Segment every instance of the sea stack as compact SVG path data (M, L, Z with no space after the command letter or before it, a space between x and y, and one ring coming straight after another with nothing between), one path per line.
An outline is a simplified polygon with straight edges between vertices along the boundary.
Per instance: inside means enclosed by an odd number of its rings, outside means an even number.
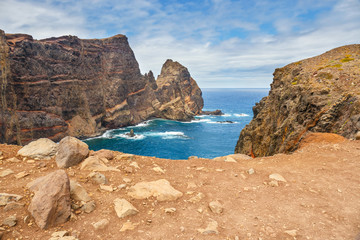
M337 48L315 57L290 64L282 68L275 70L273 81L269 94L253 107L254 116L252 121L242 130L235 149L235 153L241 153L257 157L290 152L296 150L300 141L308 132L319 132L336 133L353 140L360 129L360 56L360 44L354 44Z
M109 38L99 39L80 39L75 36L65 36L40 40L34 40L31 35L21 34L6 34L0 29L0 54L1 65L0 74L2 79L1 83L0 142L24 144L34 139L45 137L57 141L68 135L78 137L86 137L96 135L107 129L116 128L135 124L153 117L180 120L191 120L195 114L199 114L203 106L202 92L186 68L179 63L168 60L164 65L158 80L156 82L152 72L142 75L126 36L120 34Z

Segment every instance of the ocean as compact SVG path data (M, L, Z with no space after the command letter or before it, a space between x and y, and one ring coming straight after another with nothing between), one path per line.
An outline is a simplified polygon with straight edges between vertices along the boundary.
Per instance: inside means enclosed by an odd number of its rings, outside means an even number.
M186 159L190 156L196 156L204 158L212 158L226 155L234 153L235 146L238 140L241 129L250 122L253 116L252 107L264 97L268 95L269 89L222 89L204 88L203 92L204 106L203 110L211 111L219 109L225 114L221 116L210 116L208 115L196 116L194 120L186 122L158 119L154 119L143 122L135 126L109 130L100 136L84 140L89 146L91 150L107 149L139 155L171 159ZM126 135L132 128L136 136L132 138Z

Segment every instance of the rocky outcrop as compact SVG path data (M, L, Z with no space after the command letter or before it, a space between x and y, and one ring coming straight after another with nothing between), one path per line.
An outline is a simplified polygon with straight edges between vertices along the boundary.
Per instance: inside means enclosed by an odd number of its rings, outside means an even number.
M200 112L203 105L200 89L190 75L187 69L177 62L167 60L156 82L152 72L142 75L137 62L125 35L118 35L103 39L80 39L74 36L65 36L40 40L34 40L31 36L23 34L6 34L0 30L0 63L1 87L0 138L1 142L24 144L34 139L45 137L57 141L67 135L81 137L96 135L105 129L114 128L135 124L150 118L156 117L179 120L188 120Z
M337 48L315 57L290 64L282 68L275 70L273 82L269 94L253 107L254 119L241 131L239 140L236 147L235 152L256 156L268 156L277 153L287 153L297 149L300 141L308 132L319 132L336 133L352 140L360 129L360 67L360 44Z

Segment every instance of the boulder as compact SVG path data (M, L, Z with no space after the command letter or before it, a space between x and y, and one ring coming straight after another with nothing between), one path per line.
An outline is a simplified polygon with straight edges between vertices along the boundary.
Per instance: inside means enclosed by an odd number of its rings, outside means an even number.
M58 151L56 154L56 159L55 159L58 167L61 168L67 168L78 164L84 160L88 155L89 153L89 149L87 144L81 141L74 137L67 136L61 140L58 147Z
M43 177L38 178L27 185L30 190L34 192L34 196L32 199L28 209L31 214L34 218L36 223L40 228L45 229L66 222L69 218L71 214L70 184L68 176L64 170L58 170Z
M100 171L121 171L118 169L113 167L109 167L100 159L96 156L90 156L83 161L80 168L81 170Z
M20 149L17 154L21 156L27 157L35 159L51 159L56 154L58 145L54 142L51 140L47 138L41 138L39 139L31 142Z
M182 197L183 194L179 191L173 188L168 181L164 179L160 179L160 180L149 182L141 182L136 184L129 189L128 194L130 196L136 199L145 199L153 196L154 197L159 201L172 201Z
M91 201L91 197L90 197L85 189L77 182L73 180L70 180L70 194L71 198L77 201L81 201L86 202Z
M119 218L125 218L125 217L134 215L138 213L139 211L129 202L127 200L123 199L116 198L114 201L115 209L116 213Z

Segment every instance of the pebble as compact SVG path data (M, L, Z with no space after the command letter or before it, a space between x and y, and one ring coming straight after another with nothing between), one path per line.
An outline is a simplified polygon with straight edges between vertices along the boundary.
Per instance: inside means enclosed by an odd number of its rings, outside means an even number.
M212 219L211 218L206 228L204 229L196 229L202 234L206 234L204 235L213 234L217 234L219 233L217 229L218 228L218 224L217 221L216 221Z
M140 168L137 162L131 162L129 165L137 169L141 169Z
M2 223L4 225L8 225L6 226L12 227L16 225L17 224L17 220L15 215L8 217L3 220Z
M88 177L89 178L91 179L93 183L98 184L107 184L108 182L104 174L97 172L93 172L89 174Z
M297 235L297 230L287 230L283 232L285 232L285 233L293 237L296 237Z
M14 173L11 169L7 169L0 172L0 177L4 177Z
M218 201L213 201L209 203L209 207L212 212L218 214L222 213L224 209L222 204Z
M163 173L164 175L165 171L165 169L164 171L161 167L157 166L157 167L152 168L152 170L159 173Z
M246 172L250 175L251 175L255 173L255 170L252 168L251 168Z
M128 178L123 178L123 181L126 183L131 183L132 181L132 179Z
M285 178L279 174L278 173L274 173L269 175L269 179L274 180L281 182L287 182Z
M116 188L121 189L122 189L126 188L127 184L121 184Z
M97 222L92 224L96 231L97 230L101 230L106 228L109 224L110 223L108 219L103 219Z
M133 173L133 168L131 167L125 167L124 170L126 173Z
M166 208L164 209L165 213L172 213L176 212L176 208L172 208L174 207L170 208Z
M81 210L85 212L85 213L89 213L93 212L96 208L96 204L94 200L92 201L90 201L84 204L81 208Z
M278 187L279 186L278 182L279 181L273 180L269 182L269 186L274 187Z
M132 222L128 221L126 222L125 222L120 230L120 232L123 232L129 230L134 230L135 228L138 224L133 224Z
M201 201L205 196L204 194L200 192L201 193L199 193L195 196L189 199L188 201L192 203L196 203Z
M113 187L110 185L105 185L101 184L100 187L100 189L105 191L112 192L113 191Z
M20 172L17 174L15 176L16 179L20 179L25 177L29 175L30 175L30 174L24 171L23 171L21 172Z
M5 161L13 163L18 163L22 161L18 159L19 158L13 157L8 159Z
M185 232L185 228L182 226L181 225L180 230L181 232Z

